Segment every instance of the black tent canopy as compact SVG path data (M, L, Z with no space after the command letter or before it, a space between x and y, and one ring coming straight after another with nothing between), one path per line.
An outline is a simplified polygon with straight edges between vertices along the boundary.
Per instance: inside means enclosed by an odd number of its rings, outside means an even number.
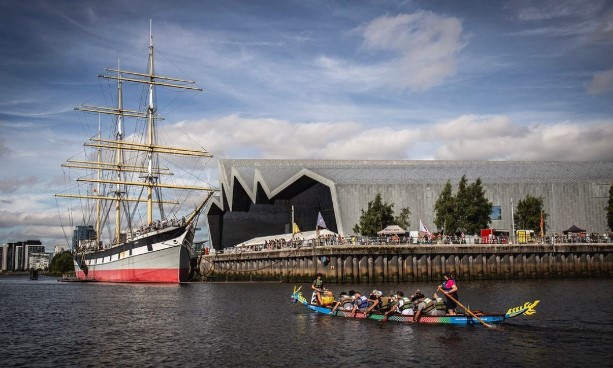
M569 233L584 233L585 231L585 229L582 229L573 224L571 227L564 231L562 232L566 234Z

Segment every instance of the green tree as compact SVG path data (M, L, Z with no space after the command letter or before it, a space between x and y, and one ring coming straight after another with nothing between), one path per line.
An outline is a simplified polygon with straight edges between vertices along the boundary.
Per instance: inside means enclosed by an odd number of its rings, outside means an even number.
M411 213L410 209L407 206L406 208L402 208L400 214L394 218L394 223L404 229L408 229L410 226L410 222L409 217Z
M407 208L403 208L399 216L394 218L393 204L388 204L387 202L383 202L380 193L378 193L373 201L369 201L367 210L362 209L359 223L355 225L353 229L354 233L370 236L376 235L377 232L389 225L396 224L402 227L402 225L396 222L406 222L407 226L409 225L408 217L411 211Z
M51 274L56 275L61 275L61 274L74 271L73 257L72 253L68 251L64 251L64 252L56 254L52 259L50 263L49 270Z
M464 226L467 234L478 234L481 229L488 228L491 221L490 215L491 215L493 204L486 198L484 189L480 178L477 178L475 182L469 185L467 189L468 196L467 194L466 206L463 211L465 215L465 222Z
M457 227L455 209L456 208L455 199L452 192L452 186L450 181L448 181L435 204L435 214L434 223L439 231L445 234L450 234L454 233Z
M612 184L609 188L609 205L607 208L607 224L609 225L609 229L613 232L613 186Z
M474 183L470 184L464 174L459 181L457 194L453 196L451 183L448 181L435 204L435 217L434 222L438 229L446 234L455 234L462 232L469 234L478 234L480 229L488 227L491 221L490 216L492 210L493 204L486 198L481 179L478 177Z
M514 215L514 224L517 229L529 230L533 230L536 234L540 233L540 224L541 212L543 216L544 226L544 232L547 228L547 221L548 214L543 209L543 198L528 195L523 199L518 202Z
M472 234L467 231L468 223L467 213L466 210L470 203L470 195L468 186L468 182L464 174L459 181L457 193L455 197L455 204L456 206L454 210L456 217L456 228L453 232L463 232L467 234Z

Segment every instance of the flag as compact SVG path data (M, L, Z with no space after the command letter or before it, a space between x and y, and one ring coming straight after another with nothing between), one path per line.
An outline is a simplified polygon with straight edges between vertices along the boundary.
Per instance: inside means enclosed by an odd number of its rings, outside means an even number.
M327 230L327 227L321 214L321 212L319 212L318 215L316 227L321 228L326 228Z
M297 224L294 222L293 224L293 228L292 233L295 234L300 233L300 230Z
M425 234L431 235L431 233L428 228L422 221L420 218L420 220L419 231L422 232L427 233Z

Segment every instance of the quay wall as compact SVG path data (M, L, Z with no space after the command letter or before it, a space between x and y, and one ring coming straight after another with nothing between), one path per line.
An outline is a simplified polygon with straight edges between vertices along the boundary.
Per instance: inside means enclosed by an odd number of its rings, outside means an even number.
M613 244L575 244L487 245L402 245L330 246L262 251L249 251L238 253L202 255L199 266L202 279L212 281L258 281L311 282L316 273L322 273L327 283L390 283L420 281L438 281L443 273L450 272L459 280L517 279L592 277L613 277Z

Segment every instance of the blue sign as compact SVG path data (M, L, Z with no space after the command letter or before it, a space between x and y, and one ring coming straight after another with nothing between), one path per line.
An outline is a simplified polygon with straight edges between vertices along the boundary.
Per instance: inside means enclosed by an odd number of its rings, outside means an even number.
M501 206L493 206L492 209L490 216L490 219L493 220L501 220L502 216L501 215Z

